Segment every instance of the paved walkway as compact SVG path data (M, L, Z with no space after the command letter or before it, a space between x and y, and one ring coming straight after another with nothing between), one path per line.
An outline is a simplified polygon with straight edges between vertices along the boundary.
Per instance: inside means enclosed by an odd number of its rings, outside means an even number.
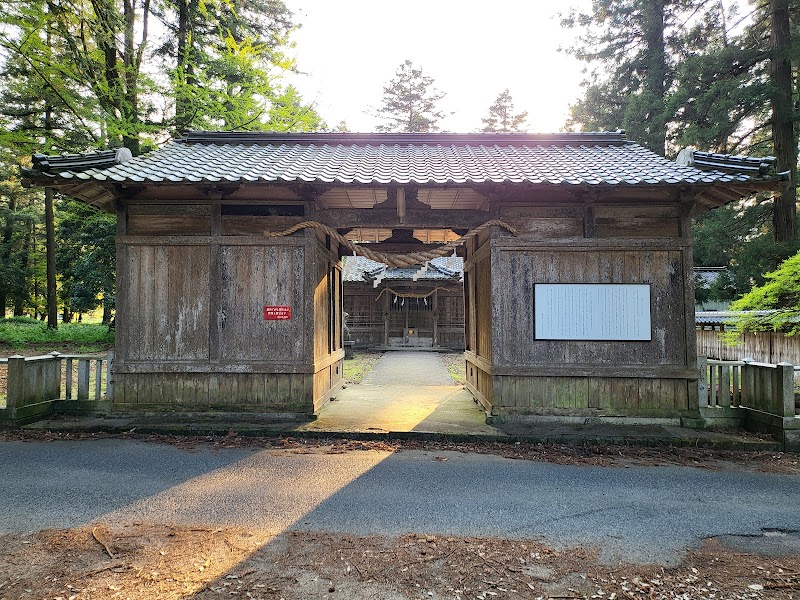
M449 433L457 435L504 435L502 431L485 423L484 411L463 387L455 385L439 353L404 351L384 353L361 384L348 386L331 402L324 407L316 420L300 427L301 431L370 433L395 432Z
M373 370L365 377L361 385L439 386L453 386L454 384L439 353L407 351L385 352L374 366Z

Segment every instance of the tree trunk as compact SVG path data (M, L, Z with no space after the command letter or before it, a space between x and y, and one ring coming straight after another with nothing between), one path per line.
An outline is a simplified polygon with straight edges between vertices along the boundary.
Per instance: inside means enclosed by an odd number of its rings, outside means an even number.
M31 242L35 243L35 237L34 226L32 222L22 244L21 251L22 260L21 269L24 274L25 283L21 283L20 287L16 289L13 295L14 309L14 317L24 316L25 302L30 300L30 296L26 297L29 290L27 276L30 273L29 266L31 259Z
M643 26L645 30L646 54L646 67L644 89L649 104L647 112L647 139L643 140L650 149L663 156L666 149L665 89L667 69L666 58L664 15L666 0L657 0L643 2Z
M58 326L57 289L56 282L56 267L54 217L54 191L50 188L45 188L44 194L45 204L45 232L46 254L46 301L47 329L56 330ZM48 103L45 112L45 131L49 138L53 130L51 108ZM47 39L50 48L50 35L48 29Z
M797 153L793 122L792 88L791 39L788 0L771 0L771 57L770 74L773 86L771 102L772 116L773 149L779 172L790 172L790 180L782 192L775 192L773 199L773 219L775 242L785 242L791 240L795 235L796 192L795 188Z
M3 232L2 243L0 246L0 261L3 264L8 264L10 260L10 244L13 233L12 220L10 216L16 209L16 201L13 194L9 195L8 204L9 217L6 221ZM2 287L2 291L0 291L0 318L5 318L6 312L8 308L8 291L9 281L0 282L0 287Z
M53 192L51 188L45 188L45 214L46 236L46 268L47 290L46 294L47 302L47 328L54 330L58 328L58 316L56 278L56 267L55 242Z
M123 56L123 64L125 68L124 77L124 96L122 100L122 116L128 132L123 137L123 145L130 150L134 157L140 153L140 141L139 136L140 122L138 93L139 63L135 47L135 34L136 12L134 3L130 0L123 0L124 31ZM144 34L146 36L146 24Z
M193 34L193 15L197 4L192 0L178 0L178 9L177 54L177 62L175 88L175 125L178 132L191 125L193 119L191 98L187 90L197 84L194 71Z

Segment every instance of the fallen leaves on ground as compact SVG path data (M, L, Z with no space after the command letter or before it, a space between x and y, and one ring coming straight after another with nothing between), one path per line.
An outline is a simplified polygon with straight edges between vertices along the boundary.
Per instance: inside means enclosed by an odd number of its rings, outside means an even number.
M767 557L728 550L712 539L697 550L689 551L681 564L671 569L655 565L601 564L595 548L553 549L533 541L409 534L396 537L361 537L331 533L290 531L276 534L239 528L155 526L131 523L126 525L97 525L67 530L46 530L30 535L0 535L0 598L19 600L42 598L69 600L125 598L193 599L202 600L232 597L293 600L323 598L402 600L423 598L474 599L598 598L661 599L791 599L800 596L800 556Z
M652 467L679 466L712 469L738 469L779 474L800 474L800 454L771 451L743 451L688 447L658 446L653 447L594 444L574 444L491 442L443 442L423 440L390 440L324 439L293 437L268 438L239 435L234 431L218 436L201 436L125 433L76 433L10 429L0 431L0 441L54 441L59 440L130 439L146 442L167 444L189 451L201 448L223 449L244 448L284 450L291 453L316 453L335 454L353 451L381 451L396 452L414 450L435 453L446 451L497 455L507 458L571 465L587 465L617 467L648 466Z

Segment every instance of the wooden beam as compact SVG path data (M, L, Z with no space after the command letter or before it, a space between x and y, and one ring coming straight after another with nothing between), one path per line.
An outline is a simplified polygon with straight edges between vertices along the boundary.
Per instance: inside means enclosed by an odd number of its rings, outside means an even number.
M353 228L363 228L390 229L400 227L414 229L434 228L439 229L471 229L480 225L490 219L489 213L483 211L458 209L450 210L430 210L422 211L410 210L406 212L402 225L395 209L327 209L315 211L314 220L335 228L345 226Z

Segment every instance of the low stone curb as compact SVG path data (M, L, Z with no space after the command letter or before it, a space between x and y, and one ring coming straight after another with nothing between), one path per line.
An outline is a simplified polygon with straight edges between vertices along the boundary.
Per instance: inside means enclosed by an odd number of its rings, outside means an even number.
M711 439L691 436L661 436L593 435L589 430L583 434L532 435L496 435L438 432L394 431L348 431L301 429L292 428L307 423L279 421L272 426L248 426L238 422L194 423L140 423L133 420L122 423L97 423L85 424L72 422L54 423L40 423L22 428L28 431L44 431L66 433L99 433L118 434L133 433L145 435L224 436L233 430L238 436L272 438L288 437L320 440L329 439L346 439L362 441L397 441L409 440L460 443L497 443L556 444L572 446L591 445L608 445L650 447L691 447L709 449L758 452L763 451L781 451L781 445L778 441L760 440L746 440L736 437Z

